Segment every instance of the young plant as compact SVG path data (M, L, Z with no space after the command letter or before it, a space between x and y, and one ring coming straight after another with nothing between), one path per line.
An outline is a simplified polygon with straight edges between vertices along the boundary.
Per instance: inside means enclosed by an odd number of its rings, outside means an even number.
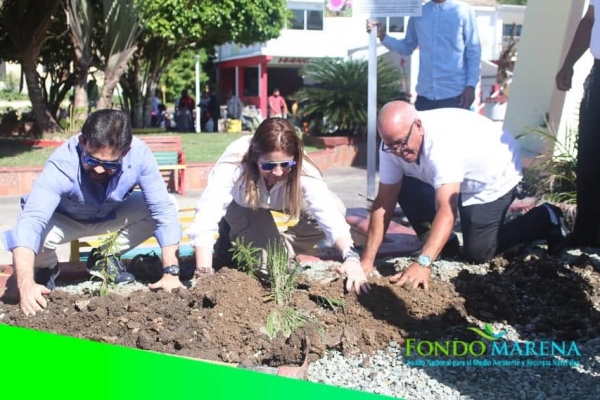
M302 314L297 310L288 306L285 307L273 309L267 318L266 327L267 333L270 338L273 339L281 332L285 337L289 337L293 331L299 328L309 321L313 321L313 319Z
M315 295L315 300L318 305L323 308L329 309L335 313L340 309L341 309L344 315L345 322L347 322L346 304L343 300L334 298L329 298L325 296Z
M243 238L239 237L235 239L234 246L230 250L232 253L232 259L238 270L246 273L249 275L254 276L254 272L261 261L261 255L262 251L258 248L252 246L252 241L246 244Z
M120 230L109 234L104 238L102 240L98 250L99 251L99 255L95 261L94 266L90 271L92 278L95 277L99 278L102 282L99 291L100 296L108 295L110 287L114 286L115 279L118 273L118 268L112 265L116 260L117 262L121 247L118 241L121 232Z
M270 275L269 281L271 286L271 297L278 306L286 306L290 301L293 293L297 286L298 280L298 276L297 272L299 264L296 260L290 261L287 251L283 243L279 242L271 243L267 244L267 264ZM292 261L292 266L289 265Z

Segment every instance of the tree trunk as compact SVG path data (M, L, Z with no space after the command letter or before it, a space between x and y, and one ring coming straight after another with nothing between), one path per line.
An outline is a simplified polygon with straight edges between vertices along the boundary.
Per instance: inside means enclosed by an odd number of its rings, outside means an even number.
M69 110L69 117L71 121L71 129L78 131L80 130L88 116L88 104L89 104L87 88L87 79L89 68L89 63L79 62L75 65L77 65L75 89L74 98Z
M61 130L59 126L47 109L40 85L36 68L36 58L32 57L28 54L23 54L22 59L22 69L26 80L29 97L32 104L33 114L37 123L37 128L35 134L40 136L52 134Z
M106 62L105 75L105 81L100 96L97 107L98 110L103 109L112 108L112 100L114 91L119 81L125 70L127 63L133 54L137 50L137 46L133 46L132 48L128 49L123 53L119 53L111 55Z

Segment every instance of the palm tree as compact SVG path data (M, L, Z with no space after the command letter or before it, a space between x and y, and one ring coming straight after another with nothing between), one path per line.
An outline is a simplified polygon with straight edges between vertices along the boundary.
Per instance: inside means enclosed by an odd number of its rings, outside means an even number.
M105 62L105 81L100 96L97 109L110 108L112 105L112 98L114 90L119 82L121 76L125 71L126 65L137 49L136 41L142 31L140 16L140 1L103 0L102 4L103 12L104 29L103 54Z
M301 72L303 76L318 83L301 89L295 96L300 105L300 114L304 119L309 121L311 131L320 134L337 132L349 134L356 133L363 133L367 123L368 73L368 60L345 60L338 58L323 58L310 63ZM401 72L392 65L379 60L377 74L377 109L388 101L405 97L400 90Z

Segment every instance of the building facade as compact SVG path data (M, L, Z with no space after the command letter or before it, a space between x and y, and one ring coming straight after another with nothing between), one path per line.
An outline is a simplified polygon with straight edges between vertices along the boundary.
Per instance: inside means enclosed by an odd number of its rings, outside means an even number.
M301 74L302 68L316 58L337 57L358 59L367 57L369 37L365 29L365 19L352 15L352 0L331 2L326 0L288 0L288 7L294 15L293 20L278 38L248 46L229 43L217 48L218 85L221 92L232 90L247 104L253 104L260 110L263 116L267 116L267 99L274 88L278 88L284 97L291 95L304 85L312 83L304 80ZM483 70L481 91L485 93L496 79L492 61L496 60L507 40L514 23L517 39L521 32L525 11L525 6L498 5L494 0L463 0L475 7L482 46L482 62L488 62ZM377 54L403 71L408 88L401 90L414 94L418 69L418 49L411 57L403 57L389 52L382 46L378 44ZM408 17L388 17L379 19L385 24L387 33L396 38L403 38Z

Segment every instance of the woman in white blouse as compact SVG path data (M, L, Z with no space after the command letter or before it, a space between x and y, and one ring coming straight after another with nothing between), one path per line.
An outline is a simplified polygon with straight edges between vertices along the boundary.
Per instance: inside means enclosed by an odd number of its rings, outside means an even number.
M345 219L345 209L338 198L328 189L318 168L304 152L302 143L291 123L282 118L269 118L262 122L253 136L244 136L228 146L209 175L208 183L197 205L193 226L187 232L195 249L197 273L213 273L212 256L215 236L219 231L219 224L222 218L229 227L229 241L240 238L258 248L263 249L263 260L268 243L280 240L285 244L290 258L298 254L310 254L318 242L327 237L341 253L344 261L338 271L347 275L347 289L354 287L357 293L369 291L369 287L350 233L350 228ZM280 211L300 221L283 233L279 232L270 210Z

